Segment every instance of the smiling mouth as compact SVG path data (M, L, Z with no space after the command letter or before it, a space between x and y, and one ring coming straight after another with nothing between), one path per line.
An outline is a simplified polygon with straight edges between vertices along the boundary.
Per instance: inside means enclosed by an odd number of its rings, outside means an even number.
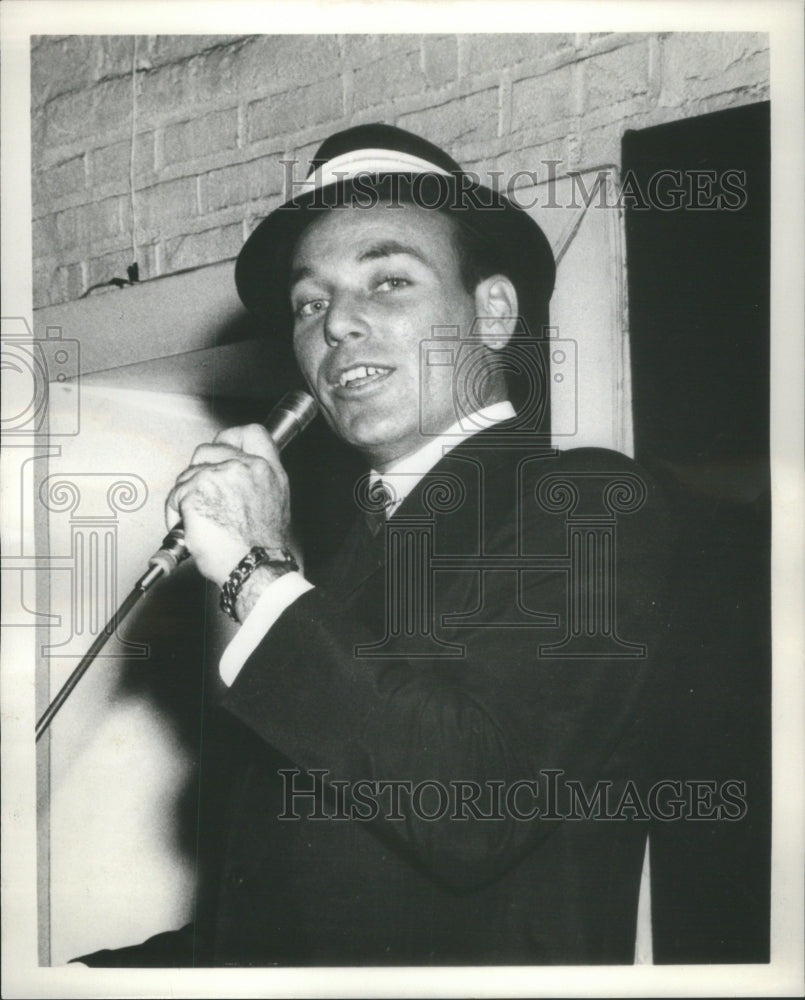
M335 384L336 388L343 390L356 390L383 380L392 373L394 369L372 365L357 365L342 372Z

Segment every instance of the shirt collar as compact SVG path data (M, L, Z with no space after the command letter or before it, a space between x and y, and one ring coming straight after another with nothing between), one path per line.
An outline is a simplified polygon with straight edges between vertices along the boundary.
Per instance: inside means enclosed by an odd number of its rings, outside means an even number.
M509 400L497 402L481 408L468 416L464 416L441 434L433 438L417 451L402 458L381 474L375 470L370 471L370 485L374 486L381 479L393 497L386 509L386 516L390 517L420 481L437 463L444 455L461 443L480 431L515 416L516 412Z

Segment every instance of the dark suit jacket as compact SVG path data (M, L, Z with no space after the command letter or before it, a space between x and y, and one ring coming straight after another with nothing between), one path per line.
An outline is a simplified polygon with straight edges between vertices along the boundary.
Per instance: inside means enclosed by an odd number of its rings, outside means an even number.
M664 525L653 485L637 466L619 454L589 449L558 455L520 446L504 447L505 428L480 434L444 457L388 522L390 557L373 542L360 517L321 584L287 609L243 668L223 705L257 736L259 749L238 791L209 935L215 963L514 963L631 961L646 823L627 810L619 819L551 819L545 771L560 771L590 792L597 780L612 781L611 812L626 781L641 781L651 676L661 639ZM354 820L305 818L280 820L290 779L277 779L280 769L298 769L295 788L313 788L313 768L353 789L358 781L440 782L447 789L456 778L506 790L519 780L537 780L538 819L489 818L491 807L428 820L441 806L435 790L414 810L403 796L401 819ZM403 594L418 553L433 573L418 580L419 594ZM525 813L536 801L526 786L514 806ZM332 817L333 802L319 810ZM552 811L564 816L570 802Z
M222 705L236 720L247 764L232 769L229 804L216 807L221 865L199 905L192 961L196 964L476 964L632 962L638 892L647 824L637 809L617 809L627 782L642 782L648 706L663 630L664 514L652 483L633 462L616 453L590 448L559 454L507 442L507 424L471 438L444 457L401 506L377 540L359 516L335 561L316 586L284 612L240 672ZM437 819L441 800L434 784L415 809L402 793L397 819L385 808L372 820L332 818L338 809L327 783L344 782L339 814L349 813L357 782L438 783L450 792L458 779L484 790L475 810L454 805ZM570 816L565 778L580 782L589 799L597 781L609 792L596 817ZM288 804L288 787L313 788L312 771L323 772L321 800L298 797ZM515 783L526 781L515 799L504 798ZM503 796L496 811L490 798L496 787ZM547 798L551 781L560 798ZM404 586L417 573L413 592Z

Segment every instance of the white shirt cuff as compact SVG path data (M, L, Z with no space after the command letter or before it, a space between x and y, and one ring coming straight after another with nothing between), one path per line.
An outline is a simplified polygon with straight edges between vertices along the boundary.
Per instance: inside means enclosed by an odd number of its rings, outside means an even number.
M223 653L219 667L220 676L227 686L231 686L245 663L279 617L294 601L314 586L298 572L289 572L280 577L269 585L260 596Z

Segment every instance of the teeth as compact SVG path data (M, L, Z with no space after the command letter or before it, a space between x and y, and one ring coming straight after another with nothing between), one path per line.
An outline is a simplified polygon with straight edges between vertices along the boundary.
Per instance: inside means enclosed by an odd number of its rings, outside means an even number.
M354 381L372 376L386 373L388 369L362 365L348 370L341 375L339 381L340 386L344 387Z

